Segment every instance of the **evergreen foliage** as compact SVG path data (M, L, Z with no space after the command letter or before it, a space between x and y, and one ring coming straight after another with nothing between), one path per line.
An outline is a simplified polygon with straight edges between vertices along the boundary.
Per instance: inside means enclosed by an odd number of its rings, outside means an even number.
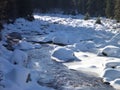
M115 15L114 16L117 21L120 22L120 0L116 0L115 5L115 14L114 12Z
M91 19L90 18L90 17L89 13L86 13L84 19L85 20Z
M63 11L64 14L70 14L75 15L80 13L81 14L86 14L87 12L91 15L89 16L105 16L109 18L113 17L117 20L119 21L120 19L120 0L0 0L0 20L10 19L14 19L18 17L22 17L26 18L30 20L34 20L33 19L32 15L34 10L38 11L39 12L44 13L55 10L59 10Z
M30 0L17 0L17 4L18 16L21 17L26 17L24 18L29 17L32 15L33 11L32 7L33 9L32 5L32 1Z
M102 24L101 21L100 17L99 16L96 20L95 24Z
M114 16L114 0L106 0L106 7L105 12L107 17L109 18L113 18Z
M7 8L8 1L6 0L0 0L0 21L7 18L6 10Z

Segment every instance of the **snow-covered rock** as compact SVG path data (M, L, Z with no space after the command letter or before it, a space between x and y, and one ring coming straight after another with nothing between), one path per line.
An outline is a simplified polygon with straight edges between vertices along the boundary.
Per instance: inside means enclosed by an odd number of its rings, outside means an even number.
M41 45L36 43L35 45L34 43L34 48L37 49L41 48L42 46Z
M16 48L23 50L27 50L34 49L35 48L33 44L25 41L21 41Z
M64 47L58 47L54 49L52 53L51 55L52 59L53 59L59 62L65 62L69 61L78 60L77 58L81 59L82 61L78 63L79 62L74 62L68 63L66 64L71 64L70 66L74 68L78 68L75 70L79 70L88 71L87 75L88 73L89 75L91 71L101 75L101 76L105 82L110 82L113 86L117 84L119 84L119 80L120 70L119 61L116 61L117 56L119 60L120 54L119 56L120 50L119 46L120 44L119 35L112 33L112 30L117 32L119 30L113 29L111 29L115 23L111 22L111 20L104 22L104 18L102 18L103 24L103 25L94 25L95 19L90 19L92 20L85 21L79 17L74 16L74 18L70 16L64 15L54 15L46 14L48 15L43 14L45 15L38 15L36 20L30 22L24 19L20 18L15 21L14 24L8 24L4 25L4 30L2 30L2 36L4 37L1 39L5 41L5 36L9 33L14 32L18 32L25 38L29 41L29 42L24 41L20 42L19 45L15 45L15 51L10 51L1 45L0 48L0 67L5 75L6 80L5 83L6 87L1 89L1 87L0 86L0 90L50 90L50 88L45 88L37 84L37 81L43 82L43 85L48 86L48 84L53 84L53 75L58 74L54 77L56 78L54 83L56 88L56 85L61 88L64 84L66 88L65 89L66 90L79 90L74 86L79 86L79 85L82 90L114 90L112 89L108 89L108 85L106 89L95 89L97 87L102 87L97 85L102 81L97 79L94 80L95 77L89 79L84 73L85 77L86 78L79 78L81 80L77 80L78 78L74 77L79 72L73 73L72 73L70 69L70 73L66 72L61 73L61 71L65 71L64 68L58 70L58 67L62 68L61 67L59 63L55 63L51 61L50 55L48 48L53 49L54 47L52 43L49 47L49 45L45 45L46 48L40 49L42 51L40 51L35 53L31 49L39 50L39 49L35 49L41 47L38 43L37 45L30 43L31 42L35 42L33 43L42 42L50 42L67 45ZM33 65L33 67L28 67L24 68L22 65L26 63L27 57L26 53L23 51L32 51L28 58L32 58L32 59L29 64ZM96 50L104 46L106 46L99 54L109 56L113 56L111 57L105 57L95 56L97 55L90 52L96 52ZM26 82L29 72L30 69L30 72L32 81L27 83ZM81 82L83 87L84 86L88 86L88 89L83 89L81 86ZM112 58L113 58L116 60L115 61L109 61L105 61ZM17 63L21 65L14 65L11 63ZM92 85L94 89L89 88L89 86L92 87ZM74 84L78 82L82 81L78 84ZM105 45L115 45L113 46L108 46ZM105 68L103 70L103 63ZM87 84L86 81L90 83L91 84ZM22 50L17 50L17 49L21 49ZM28 71L27 68L30 68ZM75 51L79 51L79 53L77 52ZM31 72L32 68L33 72ZM40 72L41 70L41 73L37 73ZM96 87L94 87L95 84ZM115 39L114 37L115 34ZM97 44L97 49L96 47Z
M78 51L91 51L96 48L95 45L95 43L91 41L87 41L89 42L84 42L76 43L75 45L75 49Z
M55 60L59 62L67 62L71 61L78 60L75 56L73 51L67 48L61 47L56 47L53 51L51 57L54 61Z
M103 78L104 82L110 82L118 78L120 78L120 71L115 69L107 68L109 69L106 69L102 72L101 77Z
M12 56L11 55L10 61L11 63L21 65L26 65L28 58L27 53L24 52L24 51L17 49L15 49Z
M115 79L115 80L111 82L111 84L115 89L119 90L120 88L120 78L119 78Z
M69 42L68 35L64 32L59 32L55 33L55 34L52 39L53 44L54 43L63 44L67 45L65 44L69 44Z
M117 60L109 60L105 62L104 67L105 68L118 68L119 65L120 67L120 60L119 59Z
M116 46L109 45L107 46L106 46L97 54L100 55L112 57L116 57L120 58L120 48Z

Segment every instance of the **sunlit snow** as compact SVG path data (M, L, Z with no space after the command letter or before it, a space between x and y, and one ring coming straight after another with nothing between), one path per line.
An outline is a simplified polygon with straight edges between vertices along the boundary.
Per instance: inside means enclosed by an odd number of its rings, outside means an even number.
M84 20L82 15L73 16L69 15L51 14L37 14L39 15L34 15L35 19L34 21L30 22L22 18L18 18L13 24L4 24L4 30L2 30L2 40L0 43L0 69L1 75L0 80L0 90L58 90L109 90L115 90L111 87L105 86L102 83L101 87L94 87L88 83L80 82L74 77L73 73L70 73L69 69L75 70L77 72L84 72L86 76L85 77L93 75L95 77L102 78L103 83L110 83L110 85L117 89L120 89L120 30L119 32L120 23L116 23L115 20L110 20L105 18L101 18L103 24L95 24L96 18L93 18L89 20ZM6 39L6 35L12 32L18 32L22 35L23 39L16 46L14 51L7 50L3 45ZM84 83L82 86L79 86L80 83ZM88 78L82 79L84 80ZM89 82L91 80L86 81ZM91 82L92 84L95 82ZM67 83L64 82L67 81ZM63 70L63 75L62 73Z

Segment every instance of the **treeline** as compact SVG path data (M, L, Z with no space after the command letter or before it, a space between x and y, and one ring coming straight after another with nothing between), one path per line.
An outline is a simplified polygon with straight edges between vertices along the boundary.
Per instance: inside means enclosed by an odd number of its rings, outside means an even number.
M18 17L24 17L26 18L31 17L33 12L35 11L39 12L44 13L56 10L64 12L62 13L64 14L73 14L71 15L81 14L85 15L87 13L91 16L105 16L109 18L114 18L119 21L120 21L120 0L0 0L0 20L7 19L14 19Z
M32 16L33 11L32 4L31 0L0 0L0 23L5 21L14 20L19 17L22 17L27 18Z
M50 11L54 9L57 9L63 11L64 14L73 14L73 15L77 14L81 14L85 15L87 13L91 16L105 16L109 18L114 18L118 20L120 20L120 0L33 0L34 2L33 1L34 5L34 9L36 9L41 12L43 13L46 12Z

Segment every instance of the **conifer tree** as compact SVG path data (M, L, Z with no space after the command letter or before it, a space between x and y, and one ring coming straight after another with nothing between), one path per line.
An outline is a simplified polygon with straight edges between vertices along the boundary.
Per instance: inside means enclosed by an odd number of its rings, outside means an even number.
M96 15L97 7L96 0L88 0L87 5L87 11L91 16L95 16Z
M96 7L95 5L96 9L96 11L94 11L95 13L94 17L95 16L104 16L105 14L105 8L106 4L105 6L105 0L96 0L95 3Z
M32 16L33 10L31 0L17 0L17 4L18 16L20 17L24 17L25 18L29 16Z
M6 9L8 2L7 0L0 0L0 21L7 18L7 14Z
M120 22L120 0L116 0L115 5L115 14L114 12L115 15L114 16L117 21Z
M88 13L87 12L87 4L88 0L78 0L77 4L78 2L78 12L82 14Z
M90 18L90 17L89 13L86 13L84 19L85 20L89 20Z
M114 16L114 0L106 0L106 6L105 13L108 18L113 18Z
M96 20L95 24L102 24L100 17L99 16Z

